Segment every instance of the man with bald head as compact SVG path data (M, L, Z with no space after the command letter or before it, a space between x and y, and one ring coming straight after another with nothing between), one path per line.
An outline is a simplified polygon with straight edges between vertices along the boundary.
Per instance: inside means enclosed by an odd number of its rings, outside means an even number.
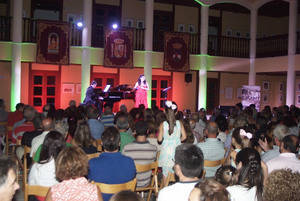
M204 142L201 142L196 145L202 150L204 156L204 160L215 161L223 159L225 154L224 143L217 139L218 131L218 125L214 122L209 122L206 126L204 133L206 138ZM214 177L216 170L221 166L211 167L207 167L203 166L206 172L206 177Z
M54 124L52 119L51 118L47 118L42 121L43 132L42 134L37 136L38 137L33 138L32 143L31 151L30 153L30 157L33 157L35 153L39 147L41 145L42 145L46 136L50 131L54 129Z

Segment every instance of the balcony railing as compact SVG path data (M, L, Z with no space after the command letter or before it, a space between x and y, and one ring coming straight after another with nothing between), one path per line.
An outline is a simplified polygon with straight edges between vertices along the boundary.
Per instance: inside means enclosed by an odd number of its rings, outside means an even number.
M0 17L0 41L10 41L11 39L11 25L12 19L11 17L1 16Z
M279 35L268 37L261 38L257 39L257 42L256 47L257 45L256 53L256 57L260 58L262 57L266 57L283 56L288 54L288 34L283 34L285 35Z
M37 20L29 18L23 18L23 42L31 42L35 43L37 39Z
M249 52L250 40L246 38L239 38L233 37L221 36L209 35L208 38L208 54L211 55L215 56L236 57L240 57L245 58L249 57Z

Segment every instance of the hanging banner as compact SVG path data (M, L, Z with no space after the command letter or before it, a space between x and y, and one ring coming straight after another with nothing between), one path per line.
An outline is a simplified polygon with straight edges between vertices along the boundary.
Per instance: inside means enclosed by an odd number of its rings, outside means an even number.
M105 46L104 53L104 66L111 67L118 67L133 68L133 31L131 30L127 30L123 29L125 30L106 30Z
M260 107L261 91L261 87L259 86L253 86L243 85L242 88L242 104L244 108L250 106L251 104L255 104L257 112L258 110L259 112Z
M37 24L37 53L36 62L39 63L60 64L69 65L69 43L70 29L70 25L64 22L48 21L38 21Z
M189 63L189 45L190 35L186 33L175 33L167 32L165 33L164 42L164 64L163 69L166 71L176 71L185 72L190 70Z

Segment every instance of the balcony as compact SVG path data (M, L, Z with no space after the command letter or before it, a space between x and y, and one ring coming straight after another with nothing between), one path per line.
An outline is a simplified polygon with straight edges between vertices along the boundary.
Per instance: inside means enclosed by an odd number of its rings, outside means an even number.
M279 35L261 38L257 39L256 50L256 57L258 58L267 57L284 56L288 54L288 34L282 34L284 35Z
M10 41L11 39L11 29L12 17L10 17L0 16L0 41Z

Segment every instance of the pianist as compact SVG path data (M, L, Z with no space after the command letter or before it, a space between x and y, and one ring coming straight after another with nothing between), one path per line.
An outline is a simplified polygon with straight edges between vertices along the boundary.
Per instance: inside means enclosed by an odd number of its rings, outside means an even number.
M88 105L95 105L95 100L94 100L96 95L95 91L96 85L97 87L97 83L96 81L92 81L90 86L87 88L86 95L85 100L84 98L83 104Z

